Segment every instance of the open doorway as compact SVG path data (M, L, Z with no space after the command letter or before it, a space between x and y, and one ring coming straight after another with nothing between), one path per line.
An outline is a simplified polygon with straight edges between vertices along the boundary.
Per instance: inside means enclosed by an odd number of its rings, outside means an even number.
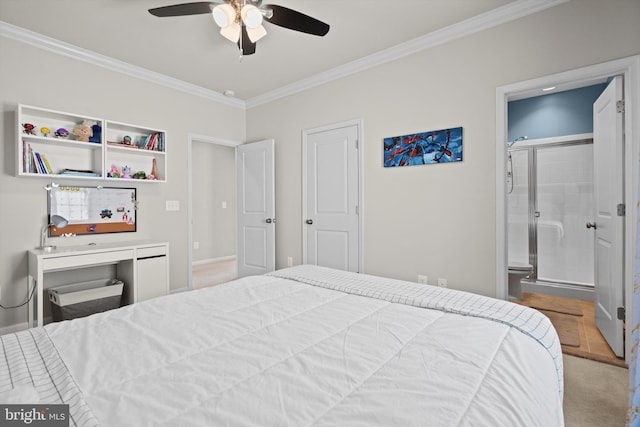
M237 143L204 136L191 135L188 142L189 197L189 289L194 289L211 286L237 278L236 255L236 199L235 188L236 170L235 155Z
M507 174L508 144L508 130L507 107L509 101L518 97L525 98L539 94L542 89L553 86L563 89L575 88L592 85L603 79L618 75L624 79L625 89L625 99L628 105L637 105L640 97L640 56L619 60L500 87L496 91L496 213L496 295L500 298L506 298L508 291L508 278L507 274L508 260L507 198L508 186ZM624 127L625 134L624 147L625 152L624 161L625 171L623 204L633 207L637 188L638 164L638 119L627 111ZM624 245L624 267L622 284L623 306L621 314L627 324L631 324L633 273L632 269L635 253L632 240L628 238ZM636 227L636 213L628 208L624 223L627 235L635 235ZM625 355L630 354L629 342L627 341Z
M594 220L595 208L594 185L593 104L607 87L607 80L596 84L567 90L551 87L537 96L509 101L507 116L508 126L507 171L507 210L508 260L510 287L510 295L520 288L527 292L541 293L593 301L595 252L593 230L584 226Z

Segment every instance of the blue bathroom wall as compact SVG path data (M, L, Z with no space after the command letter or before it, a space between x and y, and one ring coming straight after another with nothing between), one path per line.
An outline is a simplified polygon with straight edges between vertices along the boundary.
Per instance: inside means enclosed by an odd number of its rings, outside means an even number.
M585 133L591 133L593 129L593 104L608 84L604 83L596 85L514 101L508 103L508 141L512 141L522 136L532 139L544 138Z

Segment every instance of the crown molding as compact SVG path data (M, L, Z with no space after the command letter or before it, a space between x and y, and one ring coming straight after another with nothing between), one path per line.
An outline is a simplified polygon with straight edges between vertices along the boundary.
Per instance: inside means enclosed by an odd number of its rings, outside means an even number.
M517 0L509 4L392 47L282 87L251 98L245 101L227 97L220 93L104 55L4 22L0 20L0 35L21 42L46 50L167 87L234 107L246 109L262 105L287 96L360 72L463 37L509 22L570 1L571 0Z
M571 0L518 0L504 6L451 25L373 54L290 84L247 100L247 108L251 108L336 80L382 64L387 63L436 46L515 20L564 3Z
M239 108L246 109L246 103L242 100L226 97L222 94L163 74L130 64L126 62L79 47L0 20L0 36L12 39L42 49L114 71L167 87L193 95L209 99L224 104Z

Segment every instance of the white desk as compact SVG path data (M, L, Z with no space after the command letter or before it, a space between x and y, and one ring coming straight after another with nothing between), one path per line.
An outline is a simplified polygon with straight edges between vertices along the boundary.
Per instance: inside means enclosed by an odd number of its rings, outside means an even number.
M123 304L131 304L158 296L169 294L169 246L167 242L144 241L133 241L116 243L62 247L49 251L36 249L28 251L28 291L35 285L35 290L29 304L29 327L44 325L43 313L44 303L49 300L45 292L46 285L45 280L46 273L107 265L115 265L117 278L124 281Z

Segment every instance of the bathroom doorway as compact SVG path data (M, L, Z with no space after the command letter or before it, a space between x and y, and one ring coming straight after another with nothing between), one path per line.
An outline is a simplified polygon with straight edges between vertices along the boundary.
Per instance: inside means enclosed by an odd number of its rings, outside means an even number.
M538 78L498 87L496 91L496 196L496 295L500 298L507 298L508 239L507 216L507 174L508 142L513 140L507 136L507 107L509 102L515 99L521 99L538 95L544 88L556 86L564 90L590 85L613 76L620 76L624 81L624 105L631 106L640 104L640 56L635 56ZM625 113L623 149L625 154L621 159L624 165L624 175L622 189L622 208L635 206L635 196L638 190L638 166L637 161L640 150L640 136L637 116L628 111ZM621 309L617 310L617 315L627 324L632 324L633 302L633 268L636 252L633 239L625 239L623 248L623 266L619 282L622 287L621 293L624 298ZM637 216L635 209L627 208L622 217L627 235L635 236ZM625 355L630 354L630 339L624 343Z
M508 258L510 263L528 264L532 266L531 275L523 281L523 291L542 293L591 300L594 287L594 248L593 233L584 225L593 220L594 203L593 164L593 147L591 134L532 140L520 140L509 147L507 157L507 212Z

